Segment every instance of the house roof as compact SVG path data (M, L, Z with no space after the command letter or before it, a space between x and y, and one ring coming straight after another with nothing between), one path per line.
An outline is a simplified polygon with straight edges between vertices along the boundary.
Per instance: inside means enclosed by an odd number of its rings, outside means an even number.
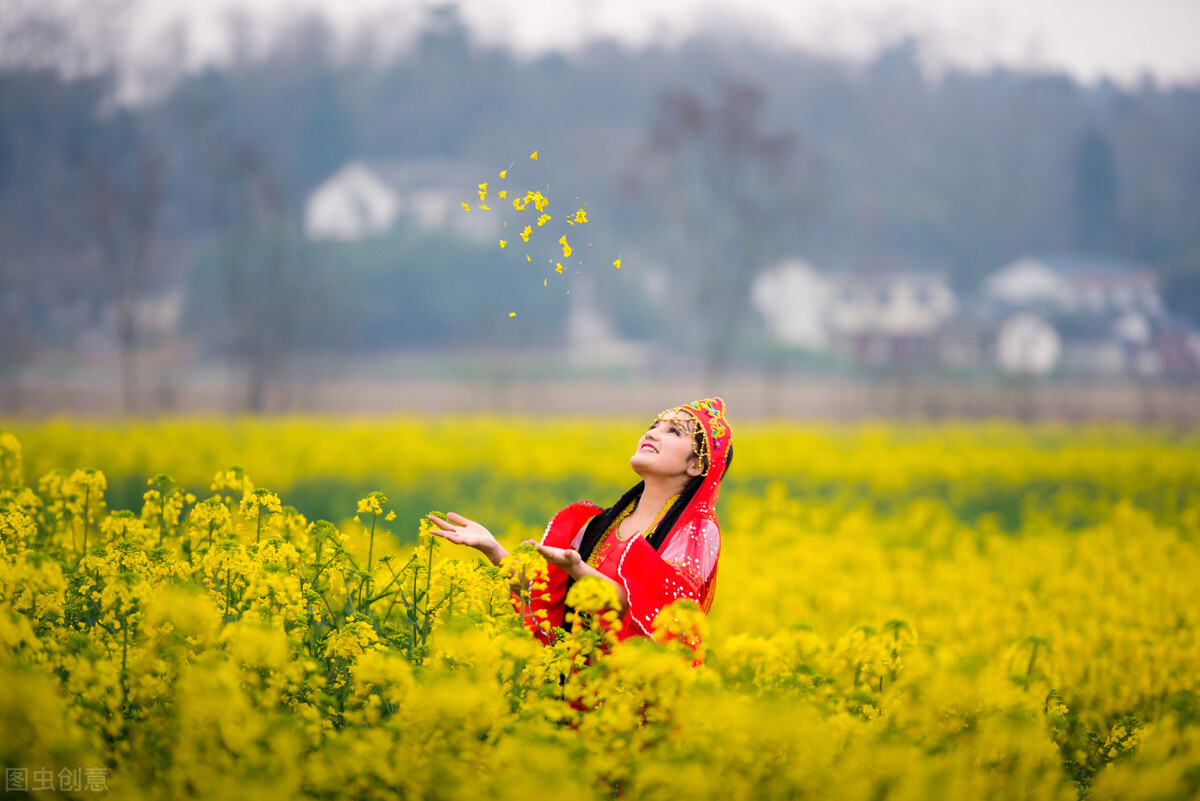
M1008 267L1013 267L1027 261L1032 261L1042 265L1072 283L1081 283L1111 285L1130 285L1157 287L1157 277L1154 272L1142 265L1126 260L1103 256L1094 256L1067 253L1059 254L1038 255L1011 263Z
M467 200L473 198L477 185L496 177L496 170L484 166L466 162L441 159L422 159L411 161L381 160L368 160L361 162L365 167L396 191L404 193L419 189L430 189L434 188L460 191Z

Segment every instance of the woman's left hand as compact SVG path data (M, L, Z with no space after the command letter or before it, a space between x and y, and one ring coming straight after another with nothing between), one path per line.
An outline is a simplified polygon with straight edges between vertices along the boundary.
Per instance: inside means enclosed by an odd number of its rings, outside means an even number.
M547 562L563 569L574 577L583 561L581 556L577 550L553 547L544 545L532 540L527 540L524 544L533 545L541 555L545 558Z

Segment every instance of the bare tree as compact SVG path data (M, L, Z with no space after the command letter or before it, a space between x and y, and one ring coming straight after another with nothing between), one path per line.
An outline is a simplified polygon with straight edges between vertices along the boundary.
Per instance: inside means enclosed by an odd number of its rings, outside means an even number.
M765 95L757 86L736 83L725 88L711 106L689 91L672 92L663 98L652 123L646 169L655 196L662 197L671 245L667 260L674 296L684 299L671 323L674 330L688 333L701 346L705 386L710 386L722 376L749 311L750 288L756 275L771 264L798 233L806 211L814 206L816 163L802 147L796 134L786 131L769 134L764 128Z
M161 208L164 164L163 150L156 142L143 140L129 119L117 124L123 135L120 149L95 150L86 156L83 163L84 179L89 201L91 222L98 247L100 263L110 295L115 321L123 406L127 414L139 411L138 382L138 360L139 334L137 320L138 306L148 298L152 282L152 248L157 220ZM132 157L123 176L114 156L117 151Z
M259 144L240 138L221 122L227 111L216 98L208 98L195 108L193 122L194 143L208 180L210 226L217 246L215 272L220 286L215 300L224 307L218 315L224 354L231 375L236 376L229 405L239 411L267 412L273 392L281 405L285 405L286 378L294 336L295 275L289 258L287 208L284 191L271 159Z
M237 349L245 363L247 385L245 407L259 414L268 410L268 393L273 388L282 405L293 330L292 308L295 301L288 261L284 199L280 184L263 152L258 147L246 147L241 154L243 172L247 177L245 202L250 213L248 226L239 238L243 243L242 258L231 259L228 266L230 308L236 309L241 340ZM242 276L234 277L237 266L243 267Z

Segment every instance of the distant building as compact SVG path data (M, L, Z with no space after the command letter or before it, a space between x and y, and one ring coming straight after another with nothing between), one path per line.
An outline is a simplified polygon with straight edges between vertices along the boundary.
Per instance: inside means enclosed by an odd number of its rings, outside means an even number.
M1124 262L1076 257L1032 258L1028 257L1013 262L992 274L985 283L985 293L988 297L1009 302L1015 306L1053 308L1061 313L1098 314L1136 313L1146 315L1163 315L1165 309L1158 291L1158 278L1153 272Z
M1070 256L1018 259L987 278L983 290L947 328L943 340L944 361L952 367L993 367L1009 373L1043 375L1055 372L1084 376L1192 376L1200 374L1200 337L1192 326L1168 315L1158 289L1158 278L1152 271L1126 262Z
M801 259L789 259L762 273L751 288L751 302L763 319L767 334L777 342L814 350L827 348L829 337L824 318L834 290L834 284L810 263Z
M356 161L344 166L310 193L305 203L304 224L306 236L311 240L355 241L385 234L404 220L424 231L456 234L483 241L493 237L499 229L497 218L475 208L475 189L480 177L489 173L463 164L439 161L365 163ZM473 211L469 212L462 208L462 202L471 203Z
M836 350L849 354L859 366L872 368L930 366L937 364L939 334L944 325L957 311L958 301L943 275L931 272L896 271L892 272L849 272L831 275L832 293L824 318L831 346Z
M995 342L995 364L1010 374L1044 375L1053 371L1060 362L1063 350L1062 338L1054 325L1039 315L1026 310L1017 310L1002 320L996 331Z
M1023 258L1006 265L987 278L981 293L961 304L941 273L914 271L824 273L800 258L786 261L764 272L753 285L750 298L762 317L767 334L778 342L816 350L831 350L845 354L858 366L876 369L925 367L1006 372L1010 374L1151 377L1200 377L1200 330L1166 312L1155 273L1131 263L1075 257Z
M936 273L910 271L825 273L803 259L789 259L765 271L755 282L751 290L751 301L763 320L766 332L774 341L818 351L833 350L849 356L858 366L880 368L935 364L937 335L946 320L954 314L958 303L944 276Z

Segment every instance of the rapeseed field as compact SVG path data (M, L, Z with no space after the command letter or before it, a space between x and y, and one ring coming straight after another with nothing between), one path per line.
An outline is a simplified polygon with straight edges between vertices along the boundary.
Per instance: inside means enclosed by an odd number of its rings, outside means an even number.
M627 462L645 421L450 417L428 420L165 420L115 423L9 422L0 436L0 747L7 793L34 797L410 799L506 798L1187 799L1200 796L1200 592L1200 436L1165 429L994 424L804 426L785 422L741 424L719 506L723 538L715 604L708 619L684 605L664 611L652 641L613 643L609 594L583 580L574 589L579 622L552 647L539 646L521 627L506 573L429 535L419 520L427 510L456 511L485 523L513 550L519 603L538 591L540 557L515 545L539 533L556 509L584 497L607 505L635 480Z

